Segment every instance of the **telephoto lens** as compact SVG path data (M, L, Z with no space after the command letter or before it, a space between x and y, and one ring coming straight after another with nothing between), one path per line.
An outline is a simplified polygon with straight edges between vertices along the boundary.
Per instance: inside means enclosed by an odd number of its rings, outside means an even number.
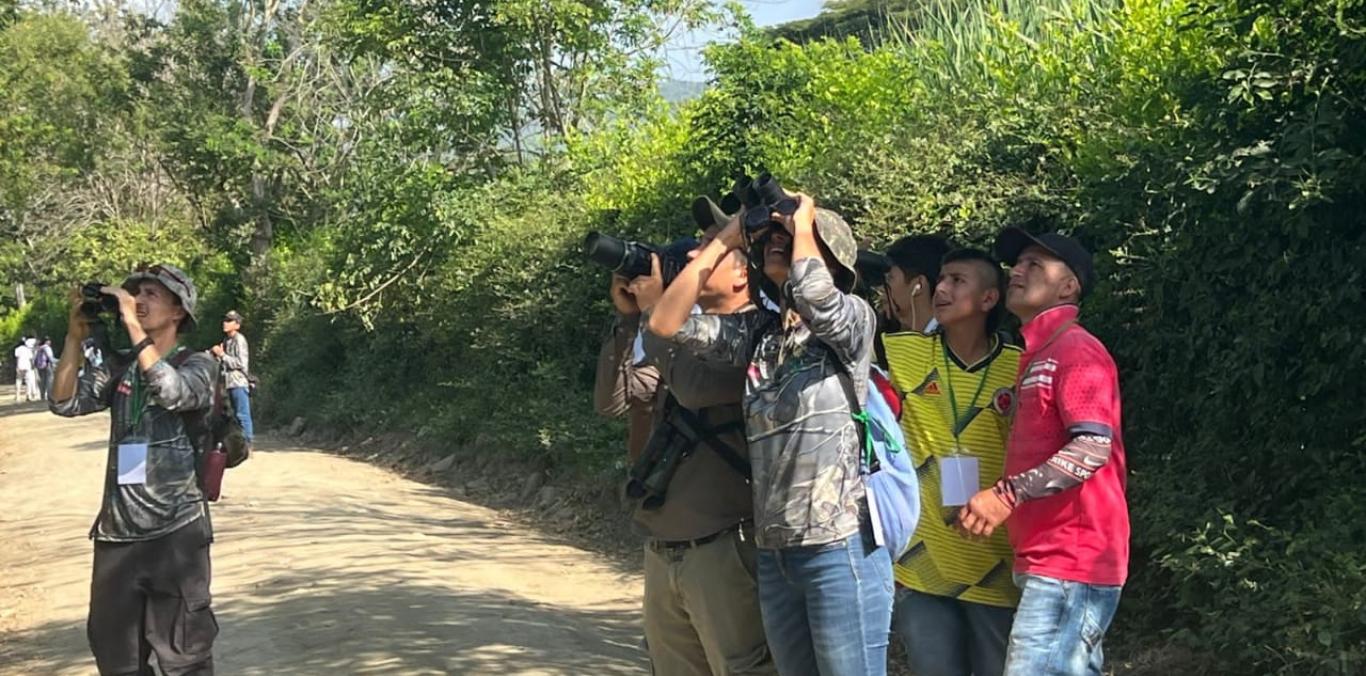
M641 276L649 276L652 272L652 255L659 255L662 280L665 286L669 285L688 263L688 253L698 246L698 241L690 237L682 238L663 247L623 240L591 231L584 240L583 249L585 256L591 261L629 279Z
M584 255L591 261L627 278L650 274L651 270L650 251L643 246L596 232L590 232L586 237L583 244Z

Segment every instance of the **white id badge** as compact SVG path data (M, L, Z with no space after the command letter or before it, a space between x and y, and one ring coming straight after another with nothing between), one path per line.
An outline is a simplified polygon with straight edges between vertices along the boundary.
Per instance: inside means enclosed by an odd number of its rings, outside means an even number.
M979 459L965 454L940 458L940 482L942 505L946 507L965 505L980 490L979 479Z
M117 450L117 484L124 485L146 484L146 464L148 452L148 445L145 441L136 439L129 439L119 443Z

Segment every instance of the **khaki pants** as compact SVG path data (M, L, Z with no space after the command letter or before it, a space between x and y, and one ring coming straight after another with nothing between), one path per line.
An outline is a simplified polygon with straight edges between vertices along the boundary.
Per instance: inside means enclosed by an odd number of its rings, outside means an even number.
M654 550L647 542L645 549L645 627L651 660L657 676L690 676L760 674L777 674L766 642L759 607L756 580L756 551L752 538L741 541L739 534L731 533L695 548Z

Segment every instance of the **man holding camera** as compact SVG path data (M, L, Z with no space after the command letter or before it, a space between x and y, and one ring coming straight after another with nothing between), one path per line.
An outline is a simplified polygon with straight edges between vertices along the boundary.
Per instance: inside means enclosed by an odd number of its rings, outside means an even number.
M654 427L641 457L632 469L633 496L643 497L633 517L646 534L644 611L647 642L654 670L664 676L776 674L764 635L757 594L752 498L747 476L749 469L740 402L745 371L737 367L702 362L673 344L646 332L642 334L643 363L658 372L661 386L655 405ZM697 303L702 314L731 315L758 311L749 302L745 258L734 251L703 288ZM614 303L630 317L650 312L664 292L665 282L658 253L652 255L652 273L629 280L614 275ZM706 226L701 247L717 235L727 216L703 197L693 211L700 225ZM603 353L614 360L629 357L622 349ZM616 364L607 364L606 371L615 371Z
M694 259L669 288L646 321L650 331L709 361L745 368L744 415L752 465L761 606L765 630L779 670L784 675L875 676L885 673L892 604L892 561L886 549L876 545L866 507L866 493L860 469L862 445L848 391L862 403L867 393L876 319L870 304L853 294L857 249L851 228L834 212L817 208L809 196L788 194L765 176L750 187L744 217L733 219ZM692 304L737 248L750 251L752 298L760 288L780 305L780 312L689 316Z
M64 351L54 378L50 407L55 414L70 417L111 410L111 432L101 508L89 535L96 542L87 633L100 675L150 674L149 656L155 652L162 674L208 676L213 673L212 647L218 628L211 606L209 549L213 531L197 475L197 458L184 416L210 408L218 367L206 353L185 353L179 338L194 326L197 292L189 277L171 265L159 265L134 273L121 285L100 288L101 300L74 293ZM83 363L81 347L98 319L86 307L115 299L120 319L132 345L126 368L110 368L113 358L77 377Z
M634 464L640 458L654 423L653 418L654 404L659 388L659 373L656 367L645 362L639 334L640 322L640 308L629 288L631 279L613 273L610 284L610 296L616 313L609 334L600 349L597 364L594 392L594 407L599 415L612 418L625 416L627 420L627 455L629 463Z

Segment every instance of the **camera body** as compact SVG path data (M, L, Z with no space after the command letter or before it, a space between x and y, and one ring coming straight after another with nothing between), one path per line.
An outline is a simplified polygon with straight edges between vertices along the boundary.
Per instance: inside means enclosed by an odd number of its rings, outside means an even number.
M591 261L629 279L641 276L649 276L652 271L651 254L659 256L663 283L667 288L688 263L688 254L698 246L698 240L691 238L682 238L664 246L659 246L616 238L596 232L589 232L583 243L583 254Z

